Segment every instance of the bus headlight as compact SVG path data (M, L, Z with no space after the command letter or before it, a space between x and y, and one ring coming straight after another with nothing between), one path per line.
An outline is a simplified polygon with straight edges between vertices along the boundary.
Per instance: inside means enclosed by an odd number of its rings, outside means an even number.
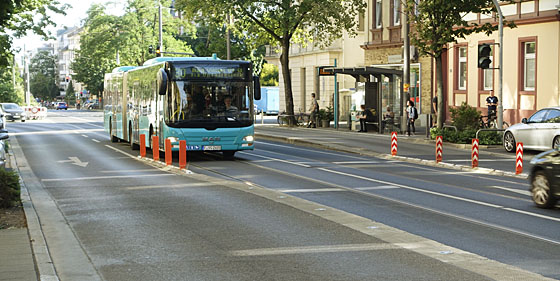
M176 137L169 137L166 139L168 139L173 143L175 143L179 141L180 140Z
M254 140L254 136L250 135L249 136L245 136L243 139L244 141L249 142L253 142Z

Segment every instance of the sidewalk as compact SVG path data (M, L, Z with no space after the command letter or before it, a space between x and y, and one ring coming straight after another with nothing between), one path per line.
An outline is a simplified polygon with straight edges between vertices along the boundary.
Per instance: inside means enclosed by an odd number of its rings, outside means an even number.
M529 176L525 173L516 176L512 167L511 171L492 167L485 167L472 168L469 161L472 148L470 144L464 144L444 143L444 161L439 163L435 163L435 140L428 139L425 127L416 127L416 134L409 136L398 134L398 156L390 156L390 133L380 134L373 132L362 133L350 130L346 127L341 127L337 130L331 127L327 128L314 128L292 127L273 125L258 125L254 126L256 139L262 139L318 148L379 158L396 160L432 166L461 170L473 171L500 176L510 176L525 179ZM503 153L502 145L480 145L480 153L488 158L513 157L515 155ZM458 159L462 159L465 164L453 164ZM456 157L454 161L449 161L451 156ZM511 166L514 167L514 161Z
M0 281L8 280L13 281L23 281L38 280L35 265L34 255L31 248L31 239L28 232L28 228L16 228L12 229L4 229L0 230ZM7 169L16 170L17 172L17 168L13 153L10 152L9 157L10 158L7 164ZM25 190L22 190L22 199L26 213L30 203L24 199Z

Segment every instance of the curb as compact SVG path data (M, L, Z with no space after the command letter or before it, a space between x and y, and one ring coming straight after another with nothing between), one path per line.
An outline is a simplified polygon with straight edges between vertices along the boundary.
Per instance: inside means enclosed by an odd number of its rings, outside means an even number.
M20 174L19 168L16 161L15 155L10 144L9 149L10 165L13 171L17 172L19 177L21 197L27 224L27 230L29 238L36 272L41 281L57 281L59 280L51 258L45 238L40 225L39 218L23 179Z
M295 137L293 138L289 137L266 135L255 132L255 137L268 140L279 141L286 143L324 149L373 157L389 160L398 160L411 163L424 165L428 166L445 168L491 175L512 177L522 179L528 179L528 174L522 174L518 175L514 173L505 171L479 167L475 168L468 166L442 162L438 163L433 160L428 160L402 156L393 156L389 154L379 153L370 151L364 148L358 148L354 147L351 149L347 147L318 143L313 141L305 140ZM426 142L422 140L416 140L413 142ZM414 141L408 140L409 143ZM496 154L496 153L489 152L489 153Z

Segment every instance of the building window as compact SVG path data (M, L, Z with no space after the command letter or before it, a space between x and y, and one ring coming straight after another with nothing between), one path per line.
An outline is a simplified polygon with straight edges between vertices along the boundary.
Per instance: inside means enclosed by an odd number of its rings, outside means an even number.
M393 25L396 26L400 25L401 24L400 7L400 0L393 0L392 11L393 9Z
M375 11L375 28L378 29L382 28L382 0L376 0Z
M359 12L358 19L358 25L357 30L360 31L364 31L364 26L365 16L363 12L361 12L360 14Z
M524 42L523 45L523 87L524 91L535 91L536 56L536 42Z
M462 90L466 90L467 82L467 48L466 46L464 47L459 47L458 50L458 64L457 79L458 83L457 85L457 89Z

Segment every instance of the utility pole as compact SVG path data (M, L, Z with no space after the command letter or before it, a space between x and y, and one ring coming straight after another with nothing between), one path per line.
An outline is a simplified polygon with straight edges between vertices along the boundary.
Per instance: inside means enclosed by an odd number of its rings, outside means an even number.
M157 48L161 51L159 52L163 52L162 46L163 48L162 31L162 7L161 2L158 1L159 13L159 48Z
M229 25L231 24L230 19L230 13L228 13L227 18L226 35L226 42L227 56L227 60L231 60L230 37L230 30Z
M407 125L404 121L408 121L407 116L406 108L407 102L410 98L410 91L409 93L410 85L410 50L409 27L407 6L407 2L405 0L403 3L403 10L405 11L403 14L403 26L404 44L403 49L404 47L403 58L404 62L403 73L403 110L401 126L402 131L404 132Z
M503 45L503 16L500 5L499 6L498 0L493 0L495 6L497 10L499 17L499 58L500 64L499 68L498 89L498 95L497 116L498 128L503 129Z

